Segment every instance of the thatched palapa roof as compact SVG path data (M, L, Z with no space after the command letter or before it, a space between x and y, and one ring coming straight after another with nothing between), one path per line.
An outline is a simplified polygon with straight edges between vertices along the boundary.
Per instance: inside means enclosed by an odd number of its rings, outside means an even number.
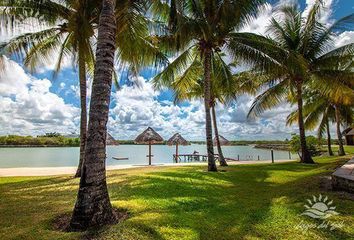
M174 134L167 142L167 145L189 145L190 143L186 140L178 133Z
M112 135L107 132L106 140L106 144L109 145L119 145L113 137Z
M163 142L163 138L154 130L150 127L148 127L144 132L139 135L138 136L135 140L136 143L158 143Z
M354 134L354 128L348 129L349 131L346 132L345 135L348 136L353 136Z
M220 145L225 145L223 146L227 145L230 145L230 143L227 139L220 135L219 136ZM216 137L214 137L213 144L216 145Z

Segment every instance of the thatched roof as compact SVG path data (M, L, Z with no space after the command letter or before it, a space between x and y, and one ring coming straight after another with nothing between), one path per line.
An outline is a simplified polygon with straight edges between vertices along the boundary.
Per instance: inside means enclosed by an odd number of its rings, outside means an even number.
M219 136L220 145L229 145L230 143L227 139L220 135ZM216 145L216 137L214 137L213 144Z
M151 142L152 143L156 143L163 142L163 138L154 130L150 127L148 127L144 132L139 135L138 136L135 140L136 143L147 143Z
M344 135L348 136L353 136L354 134L354 128L353 128Z
M178 133L174 134L167 142L167 145L189 145L190 143L186 140Z
M107 132L106 140L106 144L109 145L119 145L113 137L112 135Z

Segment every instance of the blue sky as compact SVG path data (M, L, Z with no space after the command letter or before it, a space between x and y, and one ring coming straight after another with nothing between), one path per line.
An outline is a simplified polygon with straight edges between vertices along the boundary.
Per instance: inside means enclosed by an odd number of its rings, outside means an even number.
M70 59L65 62L63 70L53 80L53 63L46 63L35 73L31 73L24 69L19 59L7 60L11 70L4 75L0 76L0 104L4 107L0 111L0 134L11 134L34 135L52 131L57 131L63 133L78 132L79 121L78 74L72 66ZM117 139L132 139L148 126L152 126L166 138L176 132L180 132L189 139L198 140L204 138L204 118L203 105L199 100L174 106L172 103L173 99L171 91L157 91L153 89L149 81L157 71L152 68L142 71L139 77L132 80L139 83L140 87L132 86L123 86L120 91L113 90L110 117L108 127L110 133ZM230 139L282 139L289 138L291 133L297 132L297 126L285 127L285 119L291 108L287 104L283 104L276 108L263 114L259 119L247 119L246 115L252 100L251 96L242 96L239 100L230 106L218 106L217 110L220 133ZM324 22L329 23L354 11L354 0L327 0L328 16L324 16ZM270 1L270 5L260 15L245 31L263 33L266 24L271 16L273 7L280 1ZM336 45L341 45L354 41L354 32L348 32L338 37ZM299 2L302 9L306 9L314 0L304 0ZM9 34L0 30L0 42L9 38ZM126 74L119 73L122 77L126 82ZM290 2L286 0L280 0L281 3Z

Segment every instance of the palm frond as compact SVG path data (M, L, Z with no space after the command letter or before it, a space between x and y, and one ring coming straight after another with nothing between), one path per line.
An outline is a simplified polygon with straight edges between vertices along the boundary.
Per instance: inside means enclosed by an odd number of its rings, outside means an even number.
M248 117L254 117L258 116L265 111L270 109L276 106L285 101L285 99L288 93L287 85L289 84L288 79L285 79L270 87L262 93L256 97L252 104L248 114Z

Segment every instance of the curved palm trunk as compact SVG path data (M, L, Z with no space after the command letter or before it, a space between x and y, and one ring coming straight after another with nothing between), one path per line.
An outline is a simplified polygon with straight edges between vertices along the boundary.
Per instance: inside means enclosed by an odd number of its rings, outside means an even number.
M216 116L215 107L213 106L211 107L212 111L212 114L214 129L215 136L217 148L218 149L219 161L221 166L228 166L228 165L223 155L222 148L221 148L219 136L218 131Z
M328 152L329 156L333 156L333 152L331 146L331 138L329 126L328 116L327 119L326 125L327 135L327 142Z
M86 139L87 127L87 102L86 104L87 98L86 76L86 66L84 56L81 49L79 49L79 54L78 58L79 62L79 71L80 93L81 114L80 121L80 151L79 164L76 172L75 177L80 177L81 175L82 163L83 165L85 150Z
M306 142L306 138L304 125L303 114L303 109L302 90L302 85L303 84L299 83L297 85L297 96L298 110L299 118L298 116L298 121L300 137L301 153L301 157L300 162L305 163L313 164L314 162L307 148Z
M112 208L107 190L105 162L106 156L106 137L107 129L106 125L108 120L113 67L115 48L115 41L116 25L114 13L115 4L115 0L104 0L99 22L95 70L92 89L92 94L90 107L85 156L85 160L83 164L79 190L70 225L71 230L84 230L90 227L99 226L112 223L116 221L116 216Z
M344 151L342 135L340 128L341 121L340 116L340 114L338 106L335 106L335 110L336 124L337 134L339 146L339 150L338 154L339 156L343 156L345 155L345 151Z
M213 145L212 138L212 128L210 111L211 95L211 50L207 48L204 53L204 103L205 107L206 123L206 142L207 146L208 164L208 171L217 171L217 168L215 162Z

